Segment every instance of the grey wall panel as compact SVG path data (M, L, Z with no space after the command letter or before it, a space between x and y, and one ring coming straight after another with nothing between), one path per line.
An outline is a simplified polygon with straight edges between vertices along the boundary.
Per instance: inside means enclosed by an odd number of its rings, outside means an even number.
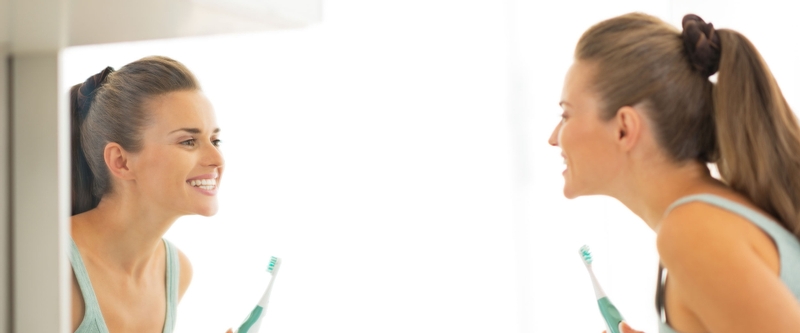
M12 236L13 266L14 332L67 332L69 296L67 249L66 245L69 191L68 162L68 121L65 106L66 98L61 96L59 88L59 57L57 52L12 57L12 79L13 159L11 164L13 169L13 232Z
M10 213L9 209L10 197L10 175L9 164L10 160L9 151L10 146L9 127L10 114L9 105L9 78L8 59L9 55L7 44L0 42L0 332L10 332L10 254Z

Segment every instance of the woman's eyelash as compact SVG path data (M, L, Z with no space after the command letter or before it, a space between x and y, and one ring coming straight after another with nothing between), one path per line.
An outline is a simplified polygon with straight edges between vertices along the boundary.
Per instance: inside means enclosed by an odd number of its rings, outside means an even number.
M192 147L196 145L196 142L197 140L193 138L194 139L184 140L186 141L181 141L180 144L186 146L190 146ZM216 147L219 147L222 142L222 140L218 139L213 139L215 140L211 140L212 145Z

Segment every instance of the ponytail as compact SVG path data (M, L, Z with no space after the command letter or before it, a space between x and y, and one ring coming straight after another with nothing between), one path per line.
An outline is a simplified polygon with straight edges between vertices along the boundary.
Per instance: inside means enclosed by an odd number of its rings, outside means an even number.
M108 67L106 69L91 77L81 84L74 85L70 90L71 147L71 157L72 165L71 169L72 179L72 215L80 214L97 206L99 202L99 197L93 193L94 183L94 176L87 160L81 144L81 126L90 109L92 100L98 89L105 83L106 79L115 69Z
M736 31L722 29L717 31L720 38L721 54L717 83L713 93L714 114L719 157L717 162L720 174L730 187L746 196L767 213L773 216L788 230L800 239L800 128L797 120L783 96L774 78L763 59L749 40Z
M93 181L93 176L80 143L80 129L81 121L80 112L78 106L78 93L82 84L77 84L71 88L70 92L71 108L70 112L71 124L71 179L72 183L71 198L71 215L75 215L89 210L97 206L99 200L92 195Z

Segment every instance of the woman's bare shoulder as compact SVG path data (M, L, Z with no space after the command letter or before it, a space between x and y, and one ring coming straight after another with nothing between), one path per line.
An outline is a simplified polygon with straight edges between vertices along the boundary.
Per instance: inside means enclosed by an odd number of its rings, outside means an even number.
M750 221L725 209L701 202L691 202L677 207L666 216L658 228L657 245L661 261L668 271L671 288L680 301L701 320L709 331L736 332L767 331L779 331L797 320L796 302L778 278L779 260L778 253L768 236ZM760 330L766 326L777 330Z

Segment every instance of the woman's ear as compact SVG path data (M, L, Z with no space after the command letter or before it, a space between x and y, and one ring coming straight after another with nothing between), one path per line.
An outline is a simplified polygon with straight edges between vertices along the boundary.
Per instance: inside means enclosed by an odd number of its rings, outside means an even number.
M129 154L119 143L111 142L104 147L104 159L107 167L110 173L113 177L125 180L130 180L134 178L134 174L130 168Z
M640 139L643 131L644 120L639 111L634 107L628 106L624 106L619 109L615 117L617 142L623 151L627 152L633 149Z

